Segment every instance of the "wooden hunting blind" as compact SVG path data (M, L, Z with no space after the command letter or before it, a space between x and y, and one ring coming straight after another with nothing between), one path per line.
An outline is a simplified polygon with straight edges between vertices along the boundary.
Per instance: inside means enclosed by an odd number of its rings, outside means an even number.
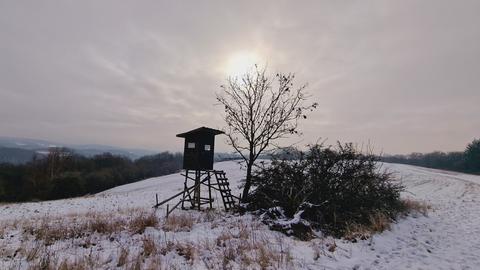
M182 196L180 201L170 209L167 204L167 216L177 207L181 204L182 209L185 209L185 203L189 203L191 209L196 209L200 210L202 205L209 205L209 208L213 208L213 204L214 200L212 196L212 190L218 191L221 196L225 210L228 210L235 206L235 199L239 200L239 198L232 195L228 180L224 171L216 170L213 169L214 159L214 148L215 136L224 133L222 131L205 127L201 127L190 131L178 134L176 136L185 139L184 144L183 167L186 173L182 174L185 178L184 183L184 190L161 202L158 202L158 196L156 199L156 203L154 207L157 208L177 197ZM208 197L201 197L202 186L208 193ZM193 181L193 185L188 185Z
M202 127L183 133L175 135L178 137L185 138L184 147L183 165L183 169L188 170L212 170L214 161L214 146L215 136L224 133L222 131L205 127Z

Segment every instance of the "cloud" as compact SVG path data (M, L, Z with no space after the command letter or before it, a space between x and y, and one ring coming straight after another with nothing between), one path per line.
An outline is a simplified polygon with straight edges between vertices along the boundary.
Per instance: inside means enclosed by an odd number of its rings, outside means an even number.
M462 149L480 130L479 88L480 52L480 20L476 13L480 5L477 1L406 1L396 2L304 1L300 3L285 1L227 3L222 1L168 3L161 1L53 1L31 2L15 1L0 3L0 112L2 116L0 134L56 140L71 143L99 143L156 149L180 150L181 146L174 134L202 125L222 127L221 108L215 106L215 96L226 75L223 69L229 56L241 51L254 51L267 60L270 71L297 72L298 83L309 82L309 92L321 107L302 126L306 143L320 137L358 142L372 141L377 148L390 153Z

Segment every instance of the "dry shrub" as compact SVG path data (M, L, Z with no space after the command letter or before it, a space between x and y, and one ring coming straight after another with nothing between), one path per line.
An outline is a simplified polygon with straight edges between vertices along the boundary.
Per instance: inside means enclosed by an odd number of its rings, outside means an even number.
M149 227L156 227L158 224L158 219L155 214L154 212L150 213L142 212L138 214L129 222L129 229L132 233L137 234L142 234L148 226Z
M179 231L187 232L191 231L192 228L195 222L195 218L190 214L180 214L178 215L170 215L165 221L162 227L164 231L181 232Z

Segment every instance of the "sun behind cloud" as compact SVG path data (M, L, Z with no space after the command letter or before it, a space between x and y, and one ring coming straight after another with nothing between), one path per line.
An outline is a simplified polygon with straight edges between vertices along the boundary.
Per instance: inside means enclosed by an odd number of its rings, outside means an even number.
M240 51L232 54L228 59L225 68L225 72L227 76L234 77L239 77L246 73L252 69L253 69L256 64L262 64L260 56L256 53L252 51Z

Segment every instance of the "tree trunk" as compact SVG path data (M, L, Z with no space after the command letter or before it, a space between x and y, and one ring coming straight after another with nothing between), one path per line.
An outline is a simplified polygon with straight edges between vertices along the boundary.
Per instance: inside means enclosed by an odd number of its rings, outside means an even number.
M253 163L249 162L247 164L247 171L245 185L243 191L242 197L242 201L244 204L247 200L248 194L251 186L252 172Z

